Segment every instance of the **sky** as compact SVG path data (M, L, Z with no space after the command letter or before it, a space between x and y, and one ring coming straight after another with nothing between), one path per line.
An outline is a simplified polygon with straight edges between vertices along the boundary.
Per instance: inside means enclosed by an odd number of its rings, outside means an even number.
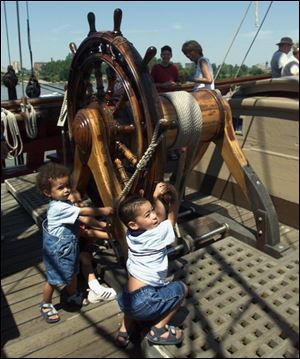
M161 46L170 45L173 50L172 62L190 63L181 51L181 47L184 42L190 40L196 40L202 45L204 55L210 59L211 63L221 64L236 34L236 38L226 59L226 63L240 66L270 4L272 4L259 33L251 49L244 62L248 66L269 62L272 55L277 49L276 43L284 36L290 36L295 42L299 42L299 1L294 1L148 1L28 1L30 33L33 62L47 62L52 60L63 60L69 54L69 43L74 42L78 47L87 35L89 31L87 16L88 12L94 12L96 17L96 31L113 31L113 9L120 8L123 12L121 30L124 37L129 40L143 57L148 47L152 46L156 47L159 55ZM20 57L17 22L16 1L1 1L1 68L9 65L8 44L10 48L11 60L20 62ZM22 59L23 67L30 69L30 55L28 46L26 1L19 1L19 5ZM4 10L4 2L6 6L8 35L8 41L5 23ZM238 32L239 27L250 3L250 7L246 17ZM256 6L257 2L258 11L256 16Z

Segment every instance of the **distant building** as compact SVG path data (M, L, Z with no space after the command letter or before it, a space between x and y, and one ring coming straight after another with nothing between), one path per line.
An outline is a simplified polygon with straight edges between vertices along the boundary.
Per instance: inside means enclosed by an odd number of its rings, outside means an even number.
M16 73L20 72L21 68L20 63L18 61L14 61L13 63L12 61L12 66L15 71L15 73ZM5 67L1 67L1 73L3 73L3 74L7 72L7 66Z
M270 67L267 61L265 64L256 64L255 66L260 69L267 72L270 70Z
M14 61L13 60L12 65L16 73L18 73L21 69L20 63L18 61Z

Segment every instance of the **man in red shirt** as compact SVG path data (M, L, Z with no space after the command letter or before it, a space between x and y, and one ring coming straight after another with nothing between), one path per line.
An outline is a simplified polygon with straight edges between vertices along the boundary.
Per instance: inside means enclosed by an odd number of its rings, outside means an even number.
M154 65L152 69L151 74L156 86L158 92L173 91L177 85L178 79L179 74L176 65L170 62L172 55L172 51L171 47L166 45L161 48L161 59L162 59L161 63Z

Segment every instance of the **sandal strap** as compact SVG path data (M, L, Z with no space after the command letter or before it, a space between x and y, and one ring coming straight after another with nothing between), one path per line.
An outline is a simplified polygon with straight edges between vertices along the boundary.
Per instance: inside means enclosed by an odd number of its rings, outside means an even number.
M58 312L55 307L54 307L52 303L44 303L40 304L41 311L43 309L51 309L48 311L43 313L47 314L47 316L52 316L58 314Z
M168 331L168 330L167 326L166 326L159 328L155 327L157 326L152 326L150 330L151 332L152 330L154 334L153 338L154 337L159 340L161 336L161 335Z
M171 334L176 335L176 327L175 326L167 325L165 326L166 328Z

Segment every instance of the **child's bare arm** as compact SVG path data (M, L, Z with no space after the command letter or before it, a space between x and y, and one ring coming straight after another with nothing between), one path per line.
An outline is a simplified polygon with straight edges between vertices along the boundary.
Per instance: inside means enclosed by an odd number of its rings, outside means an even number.
M166 184L162 182L161 182L156 185L153 195L154 208L160 223L161 222L164 221L167 217L166 209L164 205L161 200L161 196L165 193L166 189Z
M174 227L177 219L178 207L178 199L177 192L174 186L170 184L167 184L167 189L164 195L162 196L164 200L168 205L169 207L168 214L168 218Z
M174 226L175 225L177 216L178 206L177 192L174 186L170 184L161 182L156 187L153 196L155 206L155 210L160 221L162 221L168 218ZM166 204L168 208L168 213L166 209L165 204Z
M90 207L80 207L80 213L79 211L80 216L109 216L113 214L113 208L111 207L98 207L94 208Z
M102 229L105 230L107 226L107 223L103 221L100 221L93 217L89 216L80 216L79 218L80 222L84 223L86 226L91 227L98 229Z

